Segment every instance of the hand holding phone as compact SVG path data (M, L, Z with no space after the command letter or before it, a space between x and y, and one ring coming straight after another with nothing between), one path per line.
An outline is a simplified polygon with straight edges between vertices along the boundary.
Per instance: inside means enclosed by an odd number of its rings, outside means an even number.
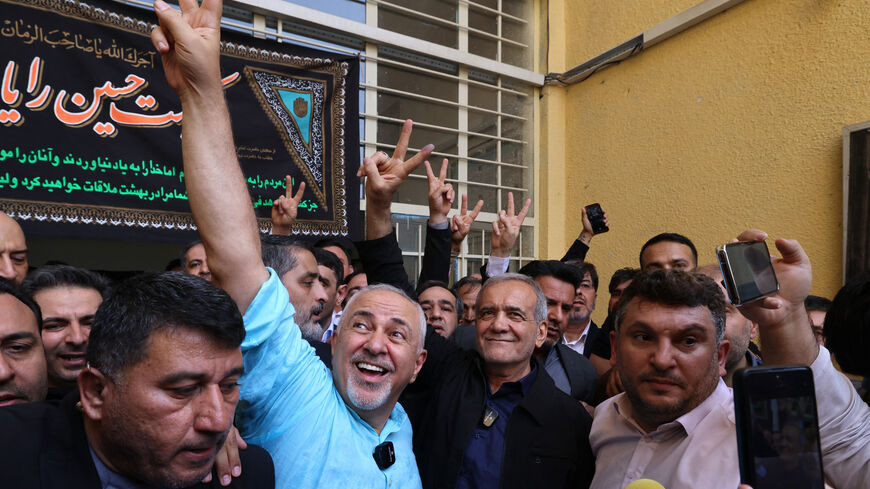
M610 230L605 221L603 209L599 203L593 203L585 207L587 218L589 219L594 234L602 234Z
M731 303L735 305L742 305L762 298L779 291L779 285L766 243L761 240L751 242L739 242L726 244L717 248L717 256L724 279L724 285Z

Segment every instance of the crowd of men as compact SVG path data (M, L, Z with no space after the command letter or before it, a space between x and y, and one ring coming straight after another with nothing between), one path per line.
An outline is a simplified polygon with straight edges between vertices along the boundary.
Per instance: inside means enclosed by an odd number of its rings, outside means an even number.
M812 282L810 260L796 240L776 239L773 265L781 287L775 294L737 308L728 301L719 267L698 263L698 251L687 237L669 232L652 237L640 250L638 268L621 268L608 280L607 320L600 327L590 319L598 301L599 274L586 258L595 231L582 210L583 230L561 260L535 260L510 273L510 257L531 202L516 206L512 195L492 226L491 254L479 272L450 284L452 262L483 205L462 199L459 213L449 216L457 200L444 161L437 175L427 160L433 146L405 158L413 123L406 121L393 155L379 152L364 160L357 175L365 178L365 235L363 241L323 240L312 246L290 237L305 184L275 198L272 233L261 236L235 151L218 69L221 0L181 0L181 13L159 0L154 5L160 24L151 34L169 82L183 103L183 162L190 205L201 238L183 248L175 272L142 274L114 284L95 272L65 265L48 265L30 271L25 236L16 220L0 212L0 429L3 433L0 486L14 488L266 487L297 488L622 488L639 479L653 479L667 488L738 488L740 477L731 381L736 370L756 365L809 365L814 376L825 479L835 489L870 488L870 410L849 379L834 367L829 347L844 371L869 377L870 276L849 283L832 302L809 294ZM409 174L422 163L428 175L430 212L421 274L414 283L407 275L391 221L391 201ZM765 241L765 232L748 229L735 237L741 241Z

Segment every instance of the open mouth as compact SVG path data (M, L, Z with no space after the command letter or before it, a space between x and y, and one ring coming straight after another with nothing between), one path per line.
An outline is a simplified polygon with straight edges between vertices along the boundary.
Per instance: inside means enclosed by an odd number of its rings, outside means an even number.
M85 353L63 353L58 355L58 357L66 368L83 368L86 361L86 357Z
M389 372L387 368L367 362L359 361L354 364L361 377L368 382L378 382L384 378Z

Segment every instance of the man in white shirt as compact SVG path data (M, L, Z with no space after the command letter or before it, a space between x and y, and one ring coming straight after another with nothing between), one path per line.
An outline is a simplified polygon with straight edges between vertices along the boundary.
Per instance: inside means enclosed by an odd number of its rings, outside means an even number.
M588 358L586 345L592 343L587 340L599 332L599 327L591 321L591 315L595 308L597 296L598 280L597 270L592 263L580 262L575 265L579 270L579 274L582 278L580 285L576 288L573 306L568 318L568 324L561 341L576 352Z
M617 310L611 360L626 390L596 407L590 440L597 462L592 488L621 488L640 478L654 479L669 489L702 487L732 489L740 483L732 393L721 379L730 345L725 338L725 302L717 284L707 276L682 271L656 270L640 274L624 292L625 298ZM775 243L783 257L772 259L781 287L779 293L742 307L740 312L759 325L768 364L809 364L814 372L823 460L827 479L838 489L866 488L870 483L870 408L861 402L848 380L833 368L828 351L818 346L810 329L803 303L812 281L809 259L797 242L781 239ZM754 230L745 232L737 238L746 241L766 239L766 233Z

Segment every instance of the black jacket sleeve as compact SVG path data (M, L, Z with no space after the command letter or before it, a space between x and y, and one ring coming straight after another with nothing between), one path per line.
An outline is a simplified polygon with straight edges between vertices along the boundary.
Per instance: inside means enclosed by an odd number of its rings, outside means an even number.
M584 261L590 247L578 239L577 238L561 260L561 261L576 260Z
M376 239L361 241L355 243L369 284L383 283L392 285L402 290L416 301L417 296L406 274L401 250L398 244L395 233L391 232L385 236Z
M418 282L418 286L423 283L430 280L435 280L449 283L450 258L451 246L451 232L449 226L444 229L435 229L427 225L427 230L425 243L424 254L422 261L421 273Z

